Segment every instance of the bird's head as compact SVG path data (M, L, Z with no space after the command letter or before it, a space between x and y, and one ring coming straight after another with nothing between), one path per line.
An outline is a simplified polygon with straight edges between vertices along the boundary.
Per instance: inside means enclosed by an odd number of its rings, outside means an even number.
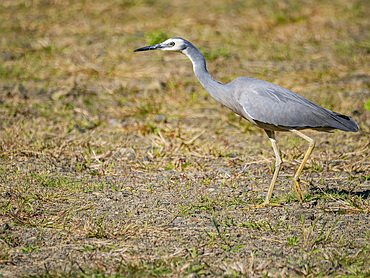
M134 52L152 50L157 50L159 49L165 51L179 51L181 52L185 50L191 43L183 39L178 37L173 37L175 38L171 38L161 43L154 45L144 47L134 50Z

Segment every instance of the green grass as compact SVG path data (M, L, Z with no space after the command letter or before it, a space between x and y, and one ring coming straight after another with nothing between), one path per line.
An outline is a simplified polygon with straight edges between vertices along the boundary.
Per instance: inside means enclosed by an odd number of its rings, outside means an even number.
M367 2L361 0L345 1L318 1L308 4L302 1L216 1L205 3L197 1L54 1L17 1L2 1L0 10L0 84L0 276L51 277L161 277L197 275L202 276L240 277L273 275L304 276L365 277L369 275L368 213L370 208L368 191L369 131L368 59L369 47ZM283 206L252 209L264 200L272 176L274 156L267 138L262 131L213 100L194 77L191 64L182 54L158 52L134 53L134 49L162 41L173 36L179 36L189 40L202 50L208 62L208 69L216 79L226 83L240 76L252 76L279 84L305 96L324 107L353 117L360 125L361 133L335 132L331 134L304 131L318 143L301 176L309 185L302 185L305 200L301 206L290 183L307 147L305 141L285 133L277 133L277 140L284 163L271 201Z

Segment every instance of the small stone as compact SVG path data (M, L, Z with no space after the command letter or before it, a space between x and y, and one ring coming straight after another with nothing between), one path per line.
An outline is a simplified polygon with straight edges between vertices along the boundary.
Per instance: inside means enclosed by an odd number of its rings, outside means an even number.
M1 227L0 225L0 234L1 234L7 231L8 230L12 229L11 228L8 223L4 223Z
M156 122L167 122L167 116L164 114L157 114L159 115L155 115L153 120Z
M10 53L4 52L2 55L3 60L5 61L9 61L13 59L13 57Z

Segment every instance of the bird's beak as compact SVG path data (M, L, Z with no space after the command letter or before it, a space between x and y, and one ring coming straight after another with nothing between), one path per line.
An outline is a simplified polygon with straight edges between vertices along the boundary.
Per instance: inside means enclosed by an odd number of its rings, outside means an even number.
M144 47L134 50L134 52L145 51L149 50L153 50L162 49L170 46L170 45L162 43L154 45Z

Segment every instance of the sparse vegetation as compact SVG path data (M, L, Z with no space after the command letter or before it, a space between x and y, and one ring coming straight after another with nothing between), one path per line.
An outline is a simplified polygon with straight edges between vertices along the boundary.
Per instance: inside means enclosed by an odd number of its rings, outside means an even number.
M311 3L290 0L284 1L144 1L77 1L5 0L0 3L0 240L0 276L11 277L193 277L197 276L246 277L321 277L366 277L370 276L369 213L370 207L369 98L369 3L361 0L315 1ZM174 36L181 36L196 43L209 61L208 68L219 81L228 82L239 76L251 76L274 82L297 92L325 107L351 116L359 123L361 131L355 134L336 132L330 134L307 131L318 143L302 176L305 201L301 206L290 183L306 148L304 141L281 132L277 136L284 163L272 201L282 205L256 210L252 207L262 202L270 182L274 156L264 133L214 101L202 88L193 75L190 62L176 53L165 55L159 52L137 55L132 50L145 45L157 43Z

